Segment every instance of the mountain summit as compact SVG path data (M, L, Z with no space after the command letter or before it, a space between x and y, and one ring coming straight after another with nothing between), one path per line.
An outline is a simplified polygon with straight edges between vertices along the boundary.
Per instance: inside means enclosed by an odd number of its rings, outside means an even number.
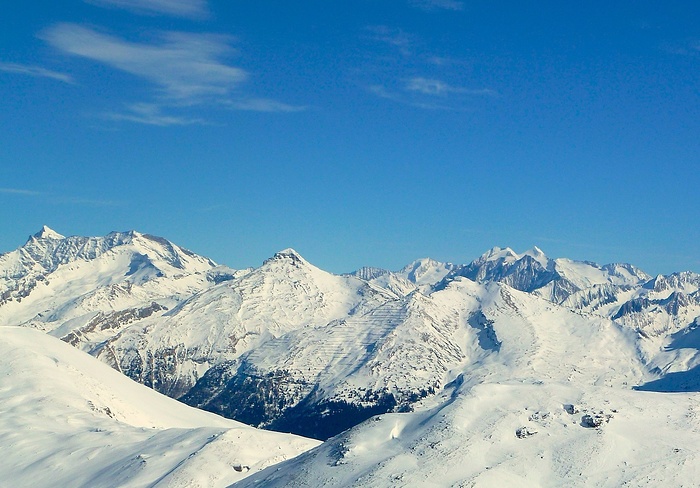
M41 230L32 236L37 239L64 239L65 237L52 229L45 225L43 225Z

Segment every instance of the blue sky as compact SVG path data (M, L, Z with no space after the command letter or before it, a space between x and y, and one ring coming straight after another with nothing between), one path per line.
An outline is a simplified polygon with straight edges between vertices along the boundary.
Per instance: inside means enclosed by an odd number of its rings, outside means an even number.
M467 262L496 244L523 251L536 244L549 255L602 262L630 261L653 274L689 269L700 272L698 201L700 173L700 5L696 2L511 2L440 0L277 1L201 0L70 0L7 3L0 19L0 251L11 251L45 224L66 235L103 235L111 231L133 229L159 235L232 267L255 266L279 249L294 247L311 262L338 273L369 265L395 269L425 255L444 261Z

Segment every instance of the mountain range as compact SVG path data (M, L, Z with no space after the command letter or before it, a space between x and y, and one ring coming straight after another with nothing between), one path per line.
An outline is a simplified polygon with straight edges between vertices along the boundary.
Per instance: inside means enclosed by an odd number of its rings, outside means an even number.
M556 485L577 480L585 485L614 486L665 477L671 463L679 462L673 479L680 483L694 473L695 412L700 388L700 275L689 271L652 277L629 263L606 264L549 258L537 247L521 254L498 246L463 266L422 258L397 271L368 267L339 276L314 267L293 249L282 250L256 268L233 270L158 237L133 231L112 233L103 237L65 237L45 226L17 250L0 255L0 325L37 329L87 353L134 380L182 402L254 426L329 441L299 457L247 478L244 484L262 480L271 485L358 485L424 484L442 472L448 485L493 484ZM636 430L645 424L667 449L644 465L640 458L650 445ZM594 462L608 467L617 477L589 474ZM458 465L455 456L473 459L467 467Z

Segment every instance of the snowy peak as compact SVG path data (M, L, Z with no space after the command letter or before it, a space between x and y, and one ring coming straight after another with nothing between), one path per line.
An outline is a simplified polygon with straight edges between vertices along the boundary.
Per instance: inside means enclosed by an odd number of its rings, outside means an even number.
M37 265L49 273L55 271L59 265L79 261L93 261L110 252L117 252L118 248L126 252L134 251L151 259L156 267L162 268L158 262L180 270L203 271L216 266L214 262L178 246L163 238L133 231L110 233L103 237L85 237L79 236L65 237L45 226L40 232L30 237L26 244L17 250L17 256L12 260L20 262L16 265L27 270Z
M553 302L561 303L573 294L589 288L608 284L620 287L639 286L651 278L644 272L629 264L608 264L603 266L587 261L576 261L564 258L551 259L537 246L520 254L516 253L510 248L494 247L468 265L461 266L446 276L447 281L456 276L462 276L478 282L496 281L507 284L516 289L527 292L532 292Z
M32 236L37 239L64 239L65 237L52 229L45 225L43 225L41 230Z
M668 275L659 275L645 283L644 288L659 293L671 290L681 290L687 293L691 293L700 289L700 275L687 271L685 272L679 272Z
M451 263L443 263L430 258L424 258L415 261L396 273L418 286L425 285L432 285L440 281L451 271L457 267Z
M476 263L484 263L490 261L505 260L511 262L520 258L510 247L503 248L495 246L482 255L473 262Z
M653 278L652 277L640 269L633 265L625 263L613 263L602 266L601 269L606 272L620 284L638 285L648 281Z
M382 268L367 266L365 266L353 272L348 274L357 277L363 280L368 281L375 280L379 278L387 275L391 273L390 271Z
M99 312L111 312L121 308L150 307L153 300L172 299L176 302L209 285L206 274L216 266L214 262L184 249L162 238L132 231L111 233L103 237L63 236L45 226L38 233L30 237L26 244L13 251L0 255L0 325L15 325L35 321L32 325L45 330L53 330L65 321Z
M276 253L270 258L269 258L263 262L263 266L272 263L287 263L297 267L309 264L298 252L291 248L286 248Z
M502 248L497 246L492 248L475 260L473 263L485 263L491 261L501 261L509 264L520 260L527 256L533 258L545 267L546 267L549 260L543 251L539 247L535 246L519 255L509 247Z
M505 283L512 287L522 291L530 292L544 286L560 277L554 269L554 262L546 257L542 251L536 247L522 254L518 254L509 248L494 247L468 265L458 267L445 277L448 281L457 276L462 276L477 282L496 281Z
M549 259L541 249L535 246L522 254L522 256L529 256L538 262L544 267L548 267Z

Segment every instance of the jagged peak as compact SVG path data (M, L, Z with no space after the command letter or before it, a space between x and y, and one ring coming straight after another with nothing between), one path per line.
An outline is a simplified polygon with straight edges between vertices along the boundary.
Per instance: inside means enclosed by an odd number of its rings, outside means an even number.
M47 226L43 225L40 231L32 236L37 239L64 239L65 237Z
M529 255L530 255L534 257L545 256L545 254L539 247L535 246L532 247L532 248L524 253L522 254Z
M501 258L516 258L520 257L509 247L502 248L498 246L495 246L482 255L478 260L486 261L497 260Z
M526 256L528 256L546 267L549 259L543 251L539 247L535 246L521 254L516 253L512 248L508 247L500 248L502 247L495 246L479 257L474 263L485 263L489 261L495 261L502 260L510 263L521 260Z
M422 267L422 268L442 266L450 267L454 265L449 262L444 262L436 260L430 257L425 257L416 260L405 266L399 271L406 271L415 270Z
M277 252L274 256L289 257L303 259L299 253L297 251L290 247Z
M276 253L270 258L264 261L263 265L273 262L285 261L293 264L297 266L303 263L306 263L306 261L297 251L292 248L286 248Z
M524 252L520 257L521 258L525 256L529 256L539 262L543 267L547 267L548 262L549 260L545 253L537 246L533 246L532 248Z

